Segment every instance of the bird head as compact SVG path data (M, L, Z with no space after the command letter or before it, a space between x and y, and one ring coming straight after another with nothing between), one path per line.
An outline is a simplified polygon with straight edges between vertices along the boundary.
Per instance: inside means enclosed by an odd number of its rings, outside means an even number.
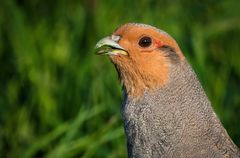
M129 23L121 26L112 33L112 35L102 39L96 44L97 54L103 54L108 55L110 59L115 66L125 90L128 95L133 97L140 96L146 91L152 91L162 87L168 82L170 73L171 66L180 63L184 58L175 40L165 32L152 26L144 24Z

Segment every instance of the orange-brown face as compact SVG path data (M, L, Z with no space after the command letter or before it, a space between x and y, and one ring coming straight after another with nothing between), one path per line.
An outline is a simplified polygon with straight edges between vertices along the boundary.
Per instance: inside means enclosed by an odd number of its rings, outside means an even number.
M184 58L175 40L171 38L168 34L148 25L136 24L125 24L116 30L112 35L113 36L107 38L107 40L104 39L97 44L101 51L98 52L108 54L111 60L114 64L119 74L121 80L123 84L128 95L133 96L141 96L145 90L154 90L164 85L168 80L169 73L170 69L170 64L174 64L178 62ZM103 46L107 46L107 49L101 49Z

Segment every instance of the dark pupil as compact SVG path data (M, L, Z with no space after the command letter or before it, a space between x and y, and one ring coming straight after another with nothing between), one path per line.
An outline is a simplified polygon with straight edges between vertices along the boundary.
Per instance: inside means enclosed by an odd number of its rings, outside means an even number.
M152 41L150 37L144 37L140 39L139 44L141 47L149 47L151 45Z

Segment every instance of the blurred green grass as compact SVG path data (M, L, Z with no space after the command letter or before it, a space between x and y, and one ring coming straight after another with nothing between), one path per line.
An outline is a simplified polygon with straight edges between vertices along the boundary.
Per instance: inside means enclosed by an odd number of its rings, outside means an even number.
M94 45L100 39L108 35L118 26L127 22L139 22L154 25L166 31L175 38L198 75L218 115L235 143L240 147L240 52L240 13L237 0L189 1L191 0L157 1L136 0L130 1L124 0L120 1L100 0L79 1L75 0L68 1L26 0L19 1L15 0L0 0L0 7L0 121L0 156L9 158L22 157L26 158L35 157L81 157L85 158L96 157L112 158L121 157L126 157L126 141L124 135L120 113L121 97L121 89L115 70L107 58L94 56Z

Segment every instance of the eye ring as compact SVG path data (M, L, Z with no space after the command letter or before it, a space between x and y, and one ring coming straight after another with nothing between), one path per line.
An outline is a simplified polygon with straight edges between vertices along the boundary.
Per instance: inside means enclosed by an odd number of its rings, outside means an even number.
M138 43L139 46L144 48L149 47L152 43L152 39L150 37L146 36L145 36L141 38Z

